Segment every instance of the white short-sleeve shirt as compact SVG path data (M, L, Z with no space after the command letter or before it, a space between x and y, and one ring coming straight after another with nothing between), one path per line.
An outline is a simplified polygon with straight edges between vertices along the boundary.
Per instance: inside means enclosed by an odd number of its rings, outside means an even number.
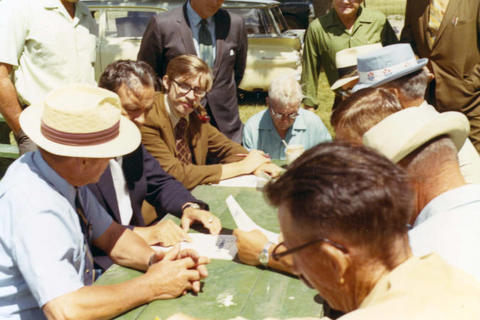
M29 105L43 99L46 93L60 86L71 83L86 83L95 85L94 64L96 56L96 49L95 22L91 16L87 7L82 2L77 2L74 19L69 15L60 0L1 0L0 5L0 62L12 65L14 73L13 80L21 103Z

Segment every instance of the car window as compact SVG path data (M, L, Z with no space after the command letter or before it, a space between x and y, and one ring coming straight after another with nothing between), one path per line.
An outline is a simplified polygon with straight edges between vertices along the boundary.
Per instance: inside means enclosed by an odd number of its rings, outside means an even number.
M280 32L282 33L287 30L289 29L288 25L282 12L280 8L281 7L276 6L278 7L273 7L272 6L271 11L278 26Z
M150 11L146 11L126 10L123 8L121 9L107 9L106 14L106 21L105 36L110 37L142 37L145 30L151 18L155 13Z
M273 35L277 34L274 23L273 18L269 13L269 9L249 8L230 8L226 10L239 15L243 17L245 24L246 29L248 34L268 34Z

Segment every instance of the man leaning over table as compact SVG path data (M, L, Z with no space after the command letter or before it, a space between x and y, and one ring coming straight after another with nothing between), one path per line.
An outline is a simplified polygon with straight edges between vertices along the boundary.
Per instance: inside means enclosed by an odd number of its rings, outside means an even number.
M322 121L317 115L310 111L300 108L303 96L301 87L294 74L279 77L273 80L269 88L267 102L268 108L260 112L253 116L246 122L243 133L243 145L248 149L258 149L268 154L274 159L280 159L284 160L286 157L285 152L286 148L282 140L291 145L302 145L305 149L309 149L319 143L331 140L331 136Z
M0 111L16 138L21 154L35 149L35 144L23 133L18 120L21 111L31 104L41 100L51 90L69 83L80 83L95 84L94 71L96 37L94 36L95 23L87 7L77 0L1 0L0 5Z
M132 122L120 115L120 102L117 95L104 89L82 85L70 85L51 92L42 103L34 104L21 113L20 122L22 129L39 147L38 151L28 153L12 163L0 183L0 301L0 319L107 319L152 300L173 298L190 290L198 292L200 288L199 280L207 275L205 265L208 259L198 257L194 251L179 251L178 246L165 254L157 253L133 232L114 222L98 203L86 185L97 181L107 166L110 158L123 155L136 149L140 142L140 133ZM100 286L90 286L94 277L90 248L92 244L108 252L115 263L147 272L132 280L114 285Z
M169 246L188 238L187 232L192 222L198 221L213 234L218 234L221 229L221 223L219 219L207 210L208 205L197 199L176 179L164 171L156 159L140 144L136 150L124 156L111 159L108 167L104 172L97 183L88 185L100 203L115 221L124 225L129 225L150 245L160 244L164 246ZM155 87L155 74L152 68L144 61L119 60L107 66L99 80L99 87L118 93L122 106L122 113L140 128L144 124L145 114L153 107ZM142 206L144 199L153 206L158 217L171 213L181 217L181 223L183 230L171 220L167 219L151 226L145 227L145 221L142 213L148 210L146 206ZM107 255L97 253L94 261L104 269L111 265L111 261Z

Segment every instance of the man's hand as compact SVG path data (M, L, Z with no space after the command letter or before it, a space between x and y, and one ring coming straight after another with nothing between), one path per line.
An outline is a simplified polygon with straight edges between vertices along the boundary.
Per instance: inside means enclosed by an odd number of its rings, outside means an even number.
M262 172L263 172L272 177L273 178L275 178L279 176L285 170L277 165L273 163L265 163L258 167L253 173L257 176L261 176Z
M191 241L191 239L185 231L181 228L173 221L168 219L164 219L156 224L148 227L135 227L134 231L138 234L150 245L159 245L167 247L172 246L184 240Z
M252 173L258 168L264 164L272 162L271 161L271 160L263 151L257 150L253 150L248 153L248 154L245 159L242 160L238 163L241 163L244 168L245 173Z
M209 230L210 234L218 235L222 228L220 220L214 215L211 212L204 210L191 207L188 207L183 210L181 221L181 225L185 234L187 233L191 225L195 222L200 222L205 228Z
M195 293L200 292L201 287L200 280L208 276L206 265L210 262L208 258L199 256L194 250L184 250L180 251L180 247L176 246L165 254L160 252L157 253L154 260L159 260L151 265L146 272L146 276L151 277L151 281L152 289L155 294L155 299L170 299L186 293L191 290Z
M236 238L236 243L238 251L237 255L243 263L256 266L256 265L260 265L258 258L265 245L268 241L267 237L259 230L255 230L247 232L237 229L233 230L233 234Z

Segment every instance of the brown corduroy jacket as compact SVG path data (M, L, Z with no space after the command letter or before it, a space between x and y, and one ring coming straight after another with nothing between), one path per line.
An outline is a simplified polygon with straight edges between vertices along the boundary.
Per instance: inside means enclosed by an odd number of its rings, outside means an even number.
M244 154L249 152L239 144L232 141L214 127L208 123L202 123L194 113L190 114L187 137L192 155L192 160L193 164L183 164L177 157L177 152L175 146L174 130L164 105L164 94L157 92L155 96L154 106L147 115L145 123L141 130L142 134L142 141L147 149L159 162L163 169L183 183L187 189L192 189L199 184L218 183L221 175L221 164L235 162L243 159L237 154ZM207 157L210 161L212 159L218 164L207 164Z

